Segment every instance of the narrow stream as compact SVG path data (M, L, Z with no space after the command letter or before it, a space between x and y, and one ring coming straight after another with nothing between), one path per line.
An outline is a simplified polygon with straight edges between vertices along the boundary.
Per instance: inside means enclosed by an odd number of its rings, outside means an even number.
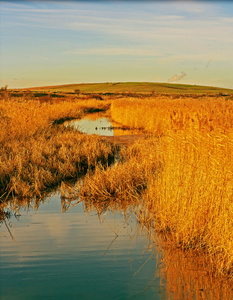
M191 253L172 250L168 247L163 248L163 264L161 264L161 253L159 246L135 219L132 208L114 210L113 208L99 212L98 207L77 200L69 201L62 198L59 190L40 202L35 200L5 204L4 211L10 211L12 216L0 223L0 300L44 300L85 299L89 300L108 299L114 300L135 299L180 299L218 299L233 300L233 291L231 285L224 281L211 277L202 265L202 260ZM73 121L65 124L88 134L113 135L118 133L119 128L114 127L108 118L91 115L83 120Z
M33 200L28 203L14 204L9 203L5 210L11 211L12 217L2 224L0 230L1 245L0 250L1 263L0 268L0 275L1 299L33 300L46 299L146 299L164 299L164 291L158 275L158 254L155 249L155 245L149 239L146 232L140 230L133 214L125 211L107 211L99 215L96 208L89 208L85 203L78 203L78 199L71 203L62 199L59 191L39 203ZM114 135L114 129L109 119L92 115L82 120L68 122L65 126L72 126L88 134Z

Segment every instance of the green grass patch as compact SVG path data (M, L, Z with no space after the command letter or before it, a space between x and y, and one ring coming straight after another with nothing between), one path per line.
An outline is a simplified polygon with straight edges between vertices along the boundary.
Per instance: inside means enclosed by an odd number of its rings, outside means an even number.
M216 94L220 93L227 94L233 94L233 90L231 89L221 88L215 87L194 85L166 83L142 82L108 82L104 83L97 83L77 84L73 84L53 86L41 87L34 88L38 91L63 92L74 92L74 90L80 90L80 92L91 93L122 93L126 92L147 93L152 93L150 92L159 93L169 93L171 94L176 93L180 93L184 94L189 93L212 93Z

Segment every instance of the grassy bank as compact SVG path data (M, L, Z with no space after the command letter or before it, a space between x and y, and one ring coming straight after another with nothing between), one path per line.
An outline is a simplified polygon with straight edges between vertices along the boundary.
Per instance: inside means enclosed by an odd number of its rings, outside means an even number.
M105 170L101 167L96 168L94 174L91 172L85 176L84 183L79 196L84 200L88 198L91 202L122 202L123 200L127 200L132 203L134 201L143 193L148 186L154 175L161 171L161 161L156 145L157 141L153 139L147 138L142 142L137 142L129 148L123 148L120 153L121 157L121 161L115 164L112 167Z
M42 192L48 188L58 184L63 180L71 178L75 178L89 169L94 167L98 162L105 163L114 155L114 147L101 140L101 138L94 136L87 137L69 128L65 128L54 124L67 119L75 118L79 118L89 110L98 109L106 109L110 104L97 100L71 102L65 100L61 102L53 104L30 100L20 99L16 101L6 101L4 100L0 102L0 124L1 128L0 137L1 150L0 163L0 198L2 202L12 196L23 197L41 196Z
M118 171L113 168L108 170L99 171L86 181L80 195L84 198L93 193L96 199L105 201L113 195L121 193L119 199L139 196L141 200L140 208L138 212L139 219L142 224L151 226L170 240L173 245L180 248L204 251L210 259L215 273L223 274L232 280L233 252L233 239L232 234L233 222L233 165L232 161L233 145L232 141L233 133L233 121L232 117L233 103L220 98L208 99L201 101L193 99L189 101L171 100L154 101L148 100L119 100L113 103L111 110L114 120L125 125L144 129L151 133L152 137L136 144L126 151L131 155L123 155L123 161L118 167ZM117 171L121 175L122 181L116 179ZM105 178L106 184L102 184L101 178Z

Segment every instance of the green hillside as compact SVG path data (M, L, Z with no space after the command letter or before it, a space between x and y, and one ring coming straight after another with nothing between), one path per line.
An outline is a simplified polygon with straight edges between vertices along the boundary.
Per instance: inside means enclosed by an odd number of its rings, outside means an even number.
M108 82L106 83L99 83L77 84L70 84L66 85L50 86L30 88L30 90L45 91L50 91L69 92L73 92L76 90L80 90L80 92L93 93L120 93L124 92L143 93L152 93L150 92L159 93L172 93L170 94L179 93L183 94L198 93L209 93L216 94L220 93L227 94L233 94L233 89L219 88L215 87L192 85L179 84L163 83L141 82L126 82L112 83Z

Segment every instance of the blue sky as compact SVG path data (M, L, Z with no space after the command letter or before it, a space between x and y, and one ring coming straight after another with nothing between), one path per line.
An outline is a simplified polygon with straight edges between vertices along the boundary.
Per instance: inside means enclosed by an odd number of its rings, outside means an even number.
M73 83L98 82L140 81L185 83L233 88L233 1L193 1L189 0L177 1L115 1L0 1L0 87L6 84L11 88Z

